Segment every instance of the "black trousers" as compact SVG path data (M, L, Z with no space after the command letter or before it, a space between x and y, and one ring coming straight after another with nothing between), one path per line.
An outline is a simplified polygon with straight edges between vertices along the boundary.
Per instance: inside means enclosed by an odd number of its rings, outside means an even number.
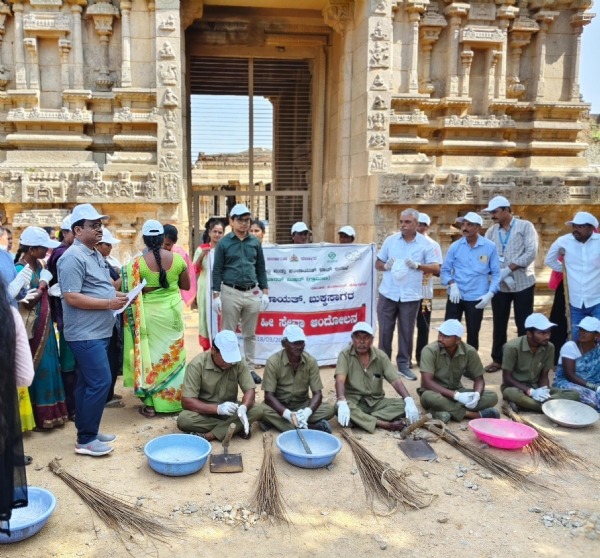
M122 375L123 365L123 338L122 329L115 326L113 329L113 334L110 339L108 351L108 359L111 372L111 384L109 392L107 396L107 403L114 398L114 390L118 375Z
M518 292L497 292L491 302L493 313L493 340L491 357L494 363L502 363L503 346L507 343L507 329L509 321L512 303L514 310L514 319L519 337L525 335L525 321L527 317L533 313L535 285Z
M418 366L419 364L422 350L429 342L429 337L431 318L431 310L427 307L423 311L423 300L421 300L416 322L417 334L415 357Z
M467 332L467 343L477 350L479 347L479 333L483 317L484 310L475 308L479 301L466 301L462 300L457 304L452 303L448 298L446 307L445 320L454 319L461 321L464 312Z
M555 346L555 355L554 364L557 365L560 354L561 347L568 341L568 324L566 316L566 305L564 289L564 282L561 282L555 292L553 304L550 314L549 320L558 326L551 328L551 333L550 342Z

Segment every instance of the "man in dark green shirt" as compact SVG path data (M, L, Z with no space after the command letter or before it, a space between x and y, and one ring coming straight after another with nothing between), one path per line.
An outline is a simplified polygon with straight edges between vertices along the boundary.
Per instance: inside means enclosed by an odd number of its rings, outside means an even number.
M554 388L549 388L549 371L554 368L554 346L549 341L551 334L551 328L557 325L552 323L542 314L534 313L525 320L526 335L513 339L504 345L502 362L503 380L501 387L503 398L508 401L512 409L517 413L520 409L541 412L543 403L548 400L557 399L566 399L579 401L580 397L577 391Z
M267 310L269 302L267 277L263 252L259 240L248 232L251 224L251 212L245 205L236 204L230 214L230 225L233 230L219 241L215 250L212 278L213 297L212 308L222 316L222 328L235 332L240 321L244 342L244 351L247 364L255 383L261 383L261 379L255 372L256 327L259 313Z
M204 352L195 357L187 366L182 394L182 402L183 410L176 421L180 431L197 433L210 442L215 439L222 441L226 435L231 423L236 425L235 433L244 431L243 438L250 438L250 424L261 418L262 414L260 406L254 407L255 395L255 384L240 353L235 334L231 331L223 330L217 334L210 352ZM237 404L238 386L242 389L243 396L241 404Z

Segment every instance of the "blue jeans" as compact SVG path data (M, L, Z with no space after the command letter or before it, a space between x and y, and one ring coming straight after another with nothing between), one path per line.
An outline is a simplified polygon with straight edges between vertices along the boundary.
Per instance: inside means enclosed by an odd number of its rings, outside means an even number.
M107 397L112 381L111 371L108 358L108 350L110 338L95 340L66 342L74 354L78 367L78 378L75 396L77 438L78 444L86 444L97 438L98 431Z
M600 320L600 303L588 308L586 308L584 304L581 308L577 308L570 304L572 327L572 339L577 342L578 339L578 332L579 328L575 327L580 323L583 318L588 316L596 318Z

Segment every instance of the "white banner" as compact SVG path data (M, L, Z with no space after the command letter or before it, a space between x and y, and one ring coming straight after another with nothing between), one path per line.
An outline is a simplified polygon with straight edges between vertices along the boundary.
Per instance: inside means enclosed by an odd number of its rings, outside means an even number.
M293 323L301 326L307 337L306 351L316 359L320 366L336 364L339 353L350 344L350 333L355 323L365 321L376 327L375 301L376 293L376 245L336 244L308 244L304 245L263 246L268 278L270 303L268 310L259 315L256 333L256 364L264 364L270 356L281 349L281 340L284 327ZM213 316L209 327L212 339L220 324L218 315L211 310L212 295L207 297L207 315ZM243 347L243 338L238 328L237 335ZM212 277L212 256L208 262Z

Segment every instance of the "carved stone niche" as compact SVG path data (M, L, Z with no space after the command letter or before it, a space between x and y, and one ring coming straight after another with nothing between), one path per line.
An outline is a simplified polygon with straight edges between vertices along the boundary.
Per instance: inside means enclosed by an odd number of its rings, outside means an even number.
M66 173L62 172L45 172L24 172L21 178L22 201L25 203L58 203L67 201L66 196L68 185L68 179Z
M29 226L34 226L43 227L47 226L54 227L58 225L70 214L70 210L66 209L37 209L35 210L27 210L23 212L15 214L13 218L12 227L16 229L23 229Z
M379 189L378 204L391 204L395 205L440 203L455 204L474 203L474 194L472 186L468 183L466 175L455 173L450 173L445 177L437 176L433 173L417 174L399 174L382 174L379 179Z

